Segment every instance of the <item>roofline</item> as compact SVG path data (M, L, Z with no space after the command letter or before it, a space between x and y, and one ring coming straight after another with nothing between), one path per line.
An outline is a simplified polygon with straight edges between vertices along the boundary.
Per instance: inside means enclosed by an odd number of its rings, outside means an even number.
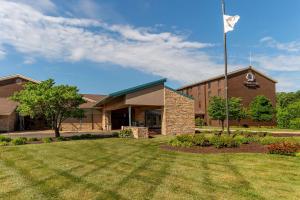
M95 106L96 106L100 103L102 103L110 99L114 98L128 94L136 92L150 87L156 86L162 84L164 84L167 80L168 79L165 78L155 81L143 84L133 87L125 89L115 92L111 93L107 96L96 103Z
M165 88L170 90L184 97L188 98L192 100L194 100L193 96L185 94L170 87L169 86L165 86Z
M24 76L20 74L14 74L16 75L12 75L1 77L0 76L0 81L7 80L14 78L20 78L36 83L40 83L40 81L35 80L28 77Z
M230 76L240 72L248 70L252 70L256 72L266 78L270 80L275 83L276 83L278 82L265 74L261 72L256 69L255 70L252 66L248 66L250 67L247 67L236 70L233 71L228 73L228 76ZM177 90L181 90L186 88L193 87L193 86L205 83L211 81L223 78L226 76L224 75L220 75L213 77L202 81L191 84L185 85L177 89Z

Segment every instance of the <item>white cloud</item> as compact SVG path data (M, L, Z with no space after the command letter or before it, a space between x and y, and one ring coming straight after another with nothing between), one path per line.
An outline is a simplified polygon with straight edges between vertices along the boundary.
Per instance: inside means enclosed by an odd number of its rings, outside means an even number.
M276 71L288 71L293 72L300 71L300 55L282 55L272 56L260 55L262 56L257 56L253 58L253 61L257 62L259 66L269 70Z
M32 57L27 57L25 58L23 63L26 64L30 65L31 64L35 63L37 61Z
M42 12L53 13L57 12L56 11L56 7L54 3L50 0L11 0L11 1L24 4L30 5L34 8Z
M263 44L276 49L279 50L281 50L289 52L299 52L300 50L300 41L295 41L284 43L279 42L271 37L269 36L263 38L259 41Z
M202 48L213 46L211 44L189 41L184 36L168 32L162 32L152 31L151 28L138 28L127 25L120 25L108 24L102 21L88 19L56 17L46 15L34 8L24 4L2 0L0 3L0 45L8 45L13 47L26 57L34 58L43 57L50 60L62 60L71 62L75 62L81 60L86 60L101 63L110 63L130 68L184 82L198 81L209 77L223 72L222 65L217 64L215 60L202 50Z

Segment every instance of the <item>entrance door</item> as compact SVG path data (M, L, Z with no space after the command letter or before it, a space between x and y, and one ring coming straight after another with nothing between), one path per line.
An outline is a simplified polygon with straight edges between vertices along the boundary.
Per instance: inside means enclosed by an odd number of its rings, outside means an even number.
M129 121L128 110L127 108L123 109L122 109L111 111L111 119L112 129L115 130L121 129L121 126L127 126L129 125Z
M161 129L161 122L162 124L161 117L161 110L148 110L146 111L145 112L145 121L146 127L148 127L150 129L155 129L153 130L157 129L155 130Z

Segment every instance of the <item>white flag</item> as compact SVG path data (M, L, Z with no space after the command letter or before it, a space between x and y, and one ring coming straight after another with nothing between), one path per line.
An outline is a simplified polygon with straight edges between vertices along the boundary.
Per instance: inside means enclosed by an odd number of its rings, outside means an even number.
M235 15L236 16L223 15L224 25L224 32L226 33L233 30L235 25L238 21L240 17L241 16Z

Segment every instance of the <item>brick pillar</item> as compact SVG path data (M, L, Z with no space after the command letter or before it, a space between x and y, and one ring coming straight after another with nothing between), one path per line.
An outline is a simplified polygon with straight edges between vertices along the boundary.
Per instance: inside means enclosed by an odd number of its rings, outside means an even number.
M102 115L102 129L106 131L111 131L111 111L109 111L103 110Z

